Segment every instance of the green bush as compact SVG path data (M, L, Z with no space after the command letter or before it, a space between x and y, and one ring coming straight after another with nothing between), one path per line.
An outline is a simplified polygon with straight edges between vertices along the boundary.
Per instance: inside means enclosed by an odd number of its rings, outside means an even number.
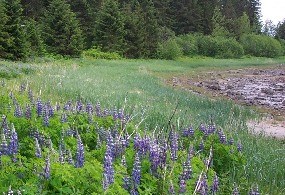
M240 41L243 46L245 53L253 56L262 57L276 57L282 55L282 47L279 41L271 37L264 35L245 34L241 37Z
M198 54L200 55L212 57L223 58L240 58L244 53L243 47L234 39L232 38L217 37L207 36L199 36L197 40L198 46Z
M163 43L161 43L159 44L157 54L158 52L158 57L162 59L173 60L177 58L182 56L183 54L182 48L178 45L175 39L170 39Z
M182 48L183 54L183 55L191 57L192 56L194 56L198 54L198 50L197 39L195 35L191 34L186 34L188 35L182 35L177 37L176 40L177 44Z
M279 41L281 45L282 49L282 55L285 55L285 40L284 39L280 39Z
M217 51L216 52L216 57L221 58L239 58L243 56L244 54L244 50L241 44L236 41L235 39L231 38L225 39L227 38L221 37L217 37L215 38L217 46L216 47Z
M101 59L106 59L111 60L122 59L122 58L118 53L114 52L103 52L98 48L94 48L96 47L92 48L84 51L83 50L82 57L86 58Z

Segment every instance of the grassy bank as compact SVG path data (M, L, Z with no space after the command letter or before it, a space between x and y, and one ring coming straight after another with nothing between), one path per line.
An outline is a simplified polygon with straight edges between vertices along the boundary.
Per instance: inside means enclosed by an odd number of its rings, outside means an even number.
M190 124L196 128L202 123L209 124L211 120L222 129L237 140L241 141L243 145L243 150L247 160L243 170L236 170L234 166L223 183L231 186L235 182L245 191L248 187L256 183L264 193L275 194L282 194L285 189L285 160L284 156L285 146L280 141L260 136L252 136L245 125L247 120L258 115L249 108L237 105L232 102L219 99L211 99L193 94L188 91L173 88L165 84L164 79L179 75L195 75L202 71L233 69L249 67L264 67L284 63L285 59L252 58L239 60L203 59L193 59L188 58L175 61L149 60L119 60L115 61L99 60L94 61L81 59L48 62L33 65L39 69L34 75L8 81L7 85L12 89L17 89L22 82L28 83L34 90L36 96L42 94L47 100L63 102L69 99L80 99L94 104L99 101L103 107L111 109L123 107L134 116L134 121L138 124L142 121L139 128L151 131L156 128L167 131L168 123L172 115L171 123L179 130ZM243 172L244 177L240 178L238 172Z

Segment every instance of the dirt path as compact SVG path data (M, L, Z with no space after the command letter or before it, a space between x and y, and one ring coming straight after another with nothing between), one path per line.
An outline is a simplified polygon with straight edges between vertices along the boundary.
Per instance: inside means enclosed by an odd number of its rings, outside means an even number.
M203 73L195 78L194 77L188 78L183 77L179 78L173 78L172 81L173 86L180 86L191 90L200 93L213 96L220 96L234 100L238 103L257 107L264 112L269 113L273 117L270 119L265 119L261 121L248 121L248 127L255 132L263 132L268 135L280 138L285 138L285 65L279 65L269 68L254 68L234 70L219 71ZM277 116L282 119L278 121L274 119Z

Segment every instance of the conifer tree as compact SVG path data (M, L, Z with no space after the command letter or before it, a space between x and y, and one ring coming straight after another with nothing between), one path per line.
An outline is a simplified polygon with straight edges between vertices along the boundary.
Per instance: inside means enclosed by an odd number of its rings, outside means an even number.
M8 18L6 14L6 10L4 6L4 1L0 0L0 58L4 58L8 55L6 53L6 49L5 49L9 40L8 41L9 36L7 31L5 31L5 26L7 22Z
M2 2L3 6L1 6L0 11L4 17L2 18L1 16L1 24L2 28L0 37L5 37L0 39L1 44L0 48L2 48L1 57L8 58L6 59L18 60L23 59L26 57L27 53L27 45L26 38L24 32L24 24L22 16L22 8L19 0L12 0L14 1L7 0L3 0Z
M223 16L219 8L217 6L214 11L214 13L212 19L212 24L213 28L212 33L213 36L221 36L226 37L230 35L229 31L226 29L225 25L226 23L225 16Z
M42 21L43 31L43 36L47 49L47 51L56 54L64 55L69 56L79 56L82 50L83 46L83 39L81 30L79 27L79 23L75 15L76 14L71 11L69 3L68 5L65 0L52 0L45 13Z
M123 53L125 49L124 40L125 33L124 24L124 18L119 6L118 2L115 0L105 0L103 3L101 10L98 12L96 24L95 29L95 45L100 47L103 51Z

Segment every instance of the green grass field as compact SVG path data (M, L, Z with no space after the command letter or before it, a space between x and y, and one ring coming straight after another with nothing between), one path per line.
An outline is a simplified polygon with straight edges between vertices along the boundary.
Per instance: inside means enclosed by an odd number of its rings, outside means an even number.
M174 61L152 60L117 60L113 61L103 60L71 59L37 63L30 63L35 73L31 74L18 74L23 76L14 79L8 78L7 85L12 89L17 89L20 83L25 82L33 88L36 94L42 94L45 99L54 102L62 102L71 99L81 99L85 101L95 103L99 101L102 106L110 109L123 107L133 116L136 124L140 125L139 128L151 131L157 128L166 131L169 119L177 129L190 124L195 127L202 123L207 123L211 120L220 128L242 142L244 151L247 161L242 170L238 170L233 166L224 183L232 185L236 182L242 189L257 183L263 194L285 194L285 146L283 141L267 138L262 135L254 136L249 133L245 121L260 115L254 109L234 104L230 101L222 99L213 99L193 94L186 90L174 88L166 84L165 80L175 76L194 76L204 71L232 69L236 69L257 66L265 67L277 64L285 63L285 59L249 58L234 60L212 59L193 59L187 58ZM3 64L16 67L18 63L0 62L0 72ZM236 176L238 172L243 172L246 177L241 179Z

